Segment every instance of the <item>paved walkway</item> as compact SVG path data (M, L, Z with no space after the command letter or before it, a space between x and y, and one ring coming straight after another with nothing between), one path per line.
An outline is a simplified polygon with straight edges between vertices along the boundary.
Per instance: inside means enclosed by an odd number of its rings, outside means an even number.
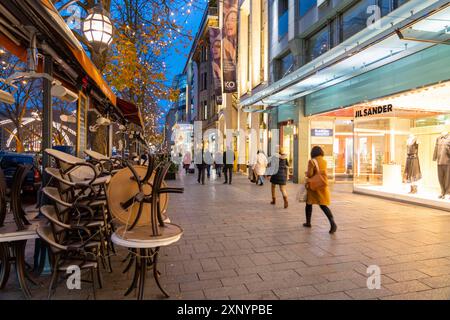
M332 195L333 203L331 207L339 227L335 236L328 233L329 225L319 208L314 208L312 229L304 229L301 225L304 221L303 205L295 203L295 185L289 185L290 208L286 210L282 208L282 200L275 206L270 205L270 187L266 185L262 187L254 186L245 176L236 176L232 185L223 185L221 181L210 181L204 186L198 184L193 176L181 177L175 184L186 186L185 194L171 196L169 211L172 221L183 227L185 233L181 241L171 247L162 249L161 266L162 282L175 299L450 299L450 213L359 195L351 194L349 185L335 185ZM131 279L131 274L122 274L121 260L127 253L123 250L113 259L115 272L111 274L104 273L105 288L98 291L97 299L123 299L123 294ZM69 291L59 284L55 299L91 299L89 284L79 291ZM381 289L369 290L367 286L367 268L370 264L381 267ZM12 276L9 286L0 293L0 299L18 299L22 297ZM163 298L150 277L147 282L146 299L159 299ZM33 293L36 300L46 298L47 278L43 279L43 288L34 288Z

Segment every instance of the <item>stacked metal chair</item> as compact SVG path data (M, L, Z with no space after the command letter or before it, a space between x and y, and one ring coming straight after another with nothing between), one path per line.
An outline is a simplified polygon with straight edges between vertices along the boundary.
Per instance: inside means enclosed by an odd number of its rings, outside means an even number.
M110 256L115 251L110 240L110 236L114 229L108 211L106 199L106 187L109 181L109 176L101 176L96 166L81 159L50 149L45 151L54 161L57 167L49 167L44 170L51 178L49 184L42 189L43 195L50 204L41 206L40 213L48 219L48 226L39 228L38 233L39 237L50 246L52 257L52 280L49 287L49 298L50 298L59 275L71 265L76 265L82 269L89 269L95 297L95 281L101 287L101 276L99 268L100 263L112 273Z
M22 186L27 175L33 166L28 165L19 165L17 168L13 177L13 182L10 190L8 191L5 179L3 173L0 168L0 289L4 288L8 280L11 267L11 264L15 264L18 280L24 294L28 299L32 296L27 284L27 280L36 285L28 273L27 266L25 260L25 249L27 240L36 239L36 229L39 223L38 220L31 222L27 219L25 212L22 206ZM8 212L11 212L14 218L14 224L5 224L5 219Z

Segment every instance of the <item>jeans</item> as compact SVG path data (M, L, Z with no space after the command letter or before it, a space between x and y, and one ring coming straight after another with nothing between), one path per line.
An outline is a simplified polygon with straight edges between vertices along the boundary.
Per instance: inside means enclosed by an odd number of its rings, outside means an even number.
M259 175L257 181L257 183L262 184L260 185L264 184L264 176L263 175Z
M287 197L286 185L279 185L280 190L284 198L288 198ZM272 198L275 199L276 197L276 184L271 183L273 184L271 186Z

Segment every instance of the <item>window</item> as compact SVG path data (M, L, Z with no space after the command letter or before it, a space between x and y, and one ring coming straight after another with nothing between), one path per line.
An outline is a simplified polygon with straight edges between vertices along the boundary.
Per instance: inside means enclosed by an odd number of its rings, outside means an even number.
M279 67L278 79L276 80L279 80L286 76L287 74L291 73L294 69L294 59L292 53L288 52L290 53L287 54L278 61Z
M343 13L341 17L340 31L340 40L344 41L360 31L367 27L369 18L374 15L374 11L370 10L370 6L378 6L380 10L381 17L380 18L388 14L391 10L391 0L364 0L358 2Z
M407 2L409 2L409 0L394 0L394 8L398 8L399 7Z
M299 11L300 17L302 17L312 8L317 6L317 0L299 0Z
M207 46L202 46L201 49L201 62L205 62L208 61L208 50Z
M201 73L200 84L200 90L202 91L207 90L207 73L205 72L203 73Z
M314 35L307 39L306 44L306 58L307 62L311 61L324 53L329 50L330 37L329 26L327 25Z
M279 0L278 5L278 33L279 39L280 39L285 36L288 32L288 22L289 24L288 18L289 20L288 9L289 4L288 0Z
M207 120L208 118L208 106L207 101L204 101L203 104L204 120Z

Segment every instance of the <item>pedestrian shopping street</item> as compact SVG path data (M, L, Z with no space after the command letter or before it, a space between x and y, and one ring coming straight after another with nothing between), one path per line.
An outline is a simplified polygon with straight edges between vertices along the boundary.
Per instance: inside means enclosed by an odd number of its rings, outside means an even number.
M172 185L185 186L185 193L171 197L168 212L170 219L184 229L184 236L174 245L162 249L160 265L161 282L174 299L446 299L450 298L450 213L351 193L351 185L338 184L333 187L331 208L339 228L336 234L330 236L328 222L318 207L314 208L312 229L305 229L301 226L304 221L304 205L294 202L297 185L289 184L289 209L283 209L280 197L276 206L270 206L270 187L268 183L261 187L251 184L245 175L235 175L232 185L222 185L223 180L210 180L204 185L197 184L196 177L182 173ZM133 273L121 274L125 266L121 261L127 256L125 249L118 249L118 255L113 258L113 274L103 272L103 289L97 290L97 299L123 299ZM68 290L65 285L59 284L53 299L92 299L91 286L83 283L81 290ZM381 289L368 290L366 268L371 265L378 265L381 269ZM8 284L1 294L1 299L24 299L15 278L11 276ZM30 286L34 299L46 299L50 275L38 278L42 287ZM150 276L146 284L145 299L164 299L153 280ZM32 263L32 247L30 242L28 262ZM135 292L125 299L135 299Z

